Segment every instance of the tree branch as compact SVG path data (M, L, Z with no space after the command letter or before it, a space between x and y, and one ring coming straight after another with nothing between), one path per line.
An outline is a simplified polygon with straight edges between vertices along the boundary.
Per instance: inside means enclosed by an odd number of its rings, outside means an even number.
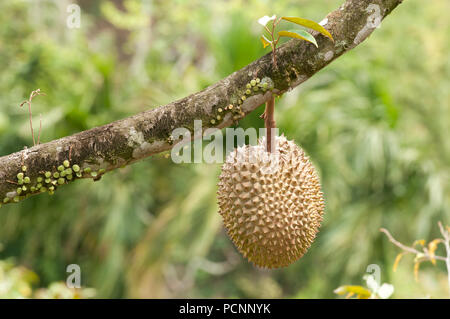
M246 115L265 102L274 94L281 94L305 81L335 59L356 46L368 37L388 14L400 4L403 0L348 0L338 9L328 15L321 23L333 36L335 43L316 32L312 33L317 39L319 49L304 41L292 40L277 49L277 69L273 66L271 53L266 55L220 81L199 92L164 106L158 107L124 119L17 152L0 158L0 203L7 203L23 199L25 194L37 194L39 190L30 193L29 187L22 195L17 193L18 186L7 181L17 181L17 174L21 172L22 165L26 166L26 176L30 178L29 186L37 184L37 179L46 172L56 172L58 167L66 160L70 160L70 165L78 165L81 169L78 178L98 178L103 173L130 164L149 156L171 149L174 142L171 133L174 128L184 127L193 132L193 121L199 119L203 121L204 126L223 128L229 126L238 118ZM246 93L246 84L257 77L268 84L268 90L253 91L240 106L238 99ZM235 107L227 108L231 103ZM226 110L220 114L219 109Z

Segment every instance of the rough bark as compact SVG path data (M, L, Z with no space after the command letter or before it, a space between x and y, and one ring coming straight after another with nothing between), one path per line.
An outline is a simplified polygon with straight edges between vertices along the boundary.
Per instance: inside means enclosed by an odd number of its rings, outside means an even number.
M388 14L400 4L403 0L347 0L340 8L328 14L321 24L333 35L335 42L317 33L313 33L317 40L319 49L305 41L292 40L277 49L277 69L273 65L271 52L245 67L203 90L167 105L158 107L121 120L17 152L0 158L0 203L18 201L25 198L25 194L31 194L30 187L37 184L37 178L47 171L54 173L64 160L70 160L71 165L76 164L81 167L82 178L98 179L102 173L127 165L154 154L168 150L176 143L170 135L174 128L187 127L192 133L194 120L202 119L205 130L209 127L223 128L229 126L239 117L243 117L268 100L272 94L281 94L299 85L335 59L356 46L368 37ZM240 105L238 100L245 94L247 83L256 78L267 83L269 89L253 91ZM23 165L27 167L25 174L31 180L25 192L17 195L17 174L21 171ZM91 169L94 174L83 172L85 168ZM231 104L233 109L227 108Z

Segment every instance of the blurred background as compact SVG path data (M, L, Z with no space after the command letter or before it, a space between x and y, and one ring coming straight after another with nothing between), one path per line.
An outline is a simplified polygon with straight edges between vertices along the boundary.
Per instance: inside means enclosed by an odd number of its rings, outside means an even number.
M315 243L304 257L287 268L269 271L255 268L238 253L224 231L217 207L215 194L220 164L174 164L162 154L105 175L99 183L83 180L61 189L53 196L36 196L21 203L0 208L0 297L39 297L38 288L44 297L63 297L67 295L50 292L67 279L66 267L70 264L81 265L81 285L95 289L95 297L180 298L335 298L334 289L343 284L361 285L368 264L378 264L381 269L381 281L395 285L394 298L449 297L444 263L422 263L418 283L414 280L413 257L403 257L395 274L392 268L398 250L378 230L384 226L400 241L410 245L416 239L430 240L439 236L437 221L450 225L450 37L449 0L418 1L408 0L398 7L364 43L335 61L304 84L281 98L276 106L276 120L281 132L305 149L319 170L326 200L326 212L323 225ZM26 109L18 106L37 87L47 94L33 99L34 128L42 115L42 143L69 135L162 105L200 90L266 54L259 40L262 30L256 20L265 14L299 16L318 21L341 4L344 0L215 0L153 0L77 1L81 8L81 29L66 27L68 0L0 1L0 157L32 145ZM242 127L262 127L262 106L238 124ZM445 254L441 246L436 254Z

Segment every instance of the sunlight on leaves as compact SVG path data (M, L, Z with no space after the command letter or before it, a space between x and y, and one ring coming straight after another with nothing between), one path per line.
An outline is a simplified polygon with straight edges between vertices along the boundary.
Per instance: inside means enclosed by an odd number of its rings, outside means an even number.
M311 20L306 19L297 17L282 17L282 19L291 22L305 27L319 32L333 41L334 41L333 37L332 36L329 32L329 31L319 24Z
M396 257L393 267L393 272L396 272L398 265L402 257L405 253L403 252L404 253L399 253Z
M263 35L262 34L261 38L260 38L263 45L263 48L265 48L270 45L271 45L272 42L269 40Z
M312 35L307 32L303 30L293 30L289 31L282 31L278 32L278 35L281 37L287 37L299 39L307 41L313 44L317 47L318 47L317 43L315 39Z
M356 294L356 298L361 299L367 299L371 296L371 292L367 289L365 287L354 285L343 285L345 286L341 286L334 290L334 294L335 293L339 295L346 295L346 298L349 298Z
M415 240L413 244L413 247L419 244L419 245L424 246L425 246L425 242L426 243L424 239L420 239L422 240Z
M429 243L428 246L429 253L430 257L430 259L433 265L436 265L435 252L438 246L438 244L443 240L439 239L435 239Z
M418 282L419 280L419 270L420 264L421 262L419 261L415 263L414 266L414 273L415 281Z

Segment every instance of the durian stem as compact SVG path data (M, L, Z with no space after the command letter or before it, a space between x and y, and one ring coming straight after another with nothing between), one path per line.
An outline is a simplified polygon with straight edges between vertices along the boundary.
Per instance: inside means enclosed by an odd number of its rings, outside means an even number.
M266 106L264 114L264 117L266 130L267 152L271 152L273 151L272 147L275 143L274 142L274 136L272 136L272 130L276 125L274 117L275 96L274 98L273 94L270 99L266 102Z

